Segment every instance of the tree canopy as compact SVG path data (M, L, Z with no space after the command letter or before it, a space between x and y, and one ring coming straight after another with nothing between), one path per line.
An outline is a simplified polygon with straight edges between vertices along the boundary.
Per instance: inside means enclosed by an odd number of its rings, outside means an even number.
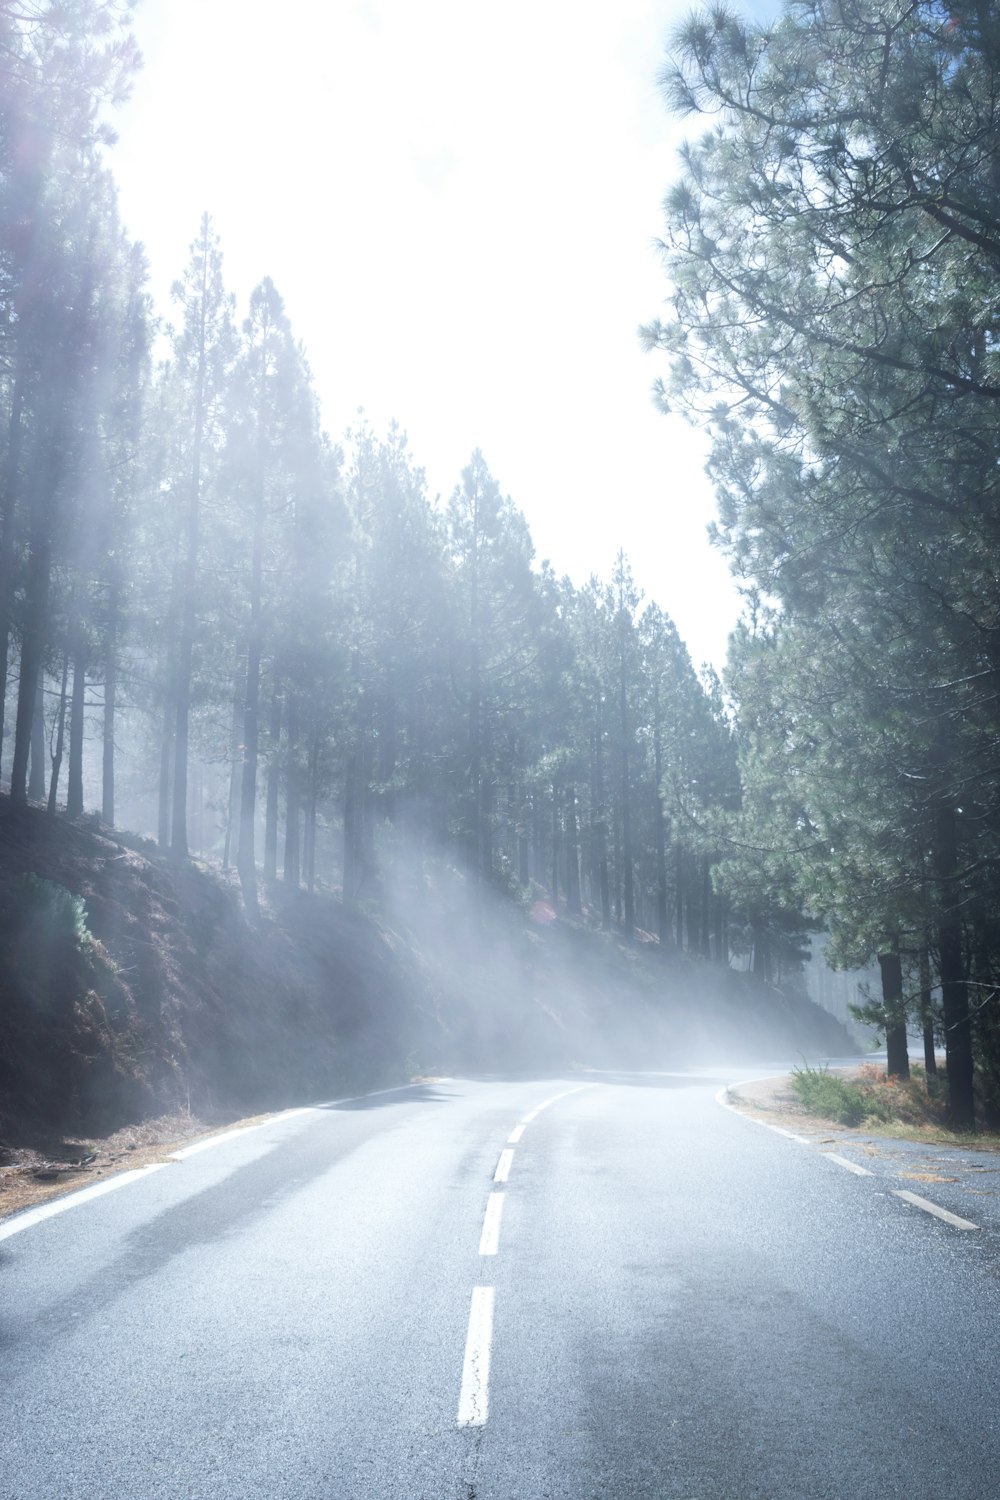
M731 680L742 722L745 799L751 819L768 824L771 842L798 852L779 862L809 908L831 925L843 954L868 957L904 949L913 963L932 941L942 990L953 1114L964 1124L973 1120L971 1012L994 998L1000 816L997 698L1000 636L997 309L994 288L1000 232L996 97L1000 83L1000 28L991 6L819 0L788 5L774 23L751 25L723 5L697 15L680 30L664 88L673 107L714 123L685 149L683 175L668 196L664 258L672 286L669 315L645 330L646 343L668 355L669 374L656 389L661 403L677 402L711 431L711 470L719 499L717 538L762 606L767 627L736 639ZM992 1068L992 1011L978 1021L983 1065Z

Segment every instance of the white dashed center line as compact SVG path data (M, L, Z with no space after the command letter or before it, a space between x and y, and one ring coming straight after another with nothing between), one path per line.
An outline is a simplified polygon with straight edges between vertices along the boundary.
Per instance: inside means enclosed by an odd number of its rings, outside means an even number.
M495 1255L499 1252L499 1235L505 1195L494 1191L489 1197L482 1232L479 1250L480 1256Z
M478 1286L473 1289L457 1418L458 1426L472 1427L485 1425L488 1415L489 1370L493 1328L494 1291L492 1287Z
M458 1426L477 1427L485 1425L488 1415L488 1392L490 1359L493 1331L494 1287L477 1286L473 1288L457 1419ZM591 1085L584 1084L552 1096L524 1116L511 1132L499 1157L493 1177L495 1183L502 1184L508 1181L514 1155L513 1147L520 1143L526 1126L551 1105ZM496 1256L499 1252L499 1240L505 1193L491 1191L486 1207L479 1248L479 1256Z
M954 1214L938 1205L907 1190L893 1190L894 1195L927 1212L956 1228L967 1230L977 1230L979 1226Z
M494 1175L494 1181L498 1183L503 1183L507 1182L514 1155L513 1149L504 1149L500 1155Z
M846 1158L832 1152L821 1152L820 1155L857 1175L864 1176L870 1176L874 1175L872 1172Z

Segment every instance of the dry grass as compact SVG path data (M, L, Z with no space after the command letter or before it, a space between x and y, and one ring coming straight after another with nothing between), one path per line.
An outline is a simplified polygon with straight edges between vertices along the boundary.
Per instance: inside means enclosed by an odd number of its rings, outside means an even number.
M269 1114L240 1118L231 1113L206 1120L185 1112L168 1114L120 1129L105 1137L88 1139L59 1135L30 1144L13 1145L0 1143L0 1218L37 1205L117 1173L168 1160L172 1151L194 1139L241 1125L251 1125L269 1118Z
M876 1132L889 1138L942 1145L1000 1151L1000 1134L984 1129L974 1135L953 1130L948 1124L946 1080L942 1072L928 1078L921 1066L912 1067L909 1079L890 1078L882 1067L869 1062L848 1073L830 1073L824 1070L806 1068L793 1072L791 1083L804 1109L814 1116L836 1119L843 1127Z
M807 1111L791 1089L789 1076L754 1082L732 1096L731 1102L742 1109L807 1135L819 1143L832 1143L838 1137L874 1134L891 1139L1000 1153L1000 1133L984 1130L972 1135L948 1129L945 1110L946 1083L939 1074L938 1098L928 1097L925 1075L922 1068L914 1068L909 1081L889 1080L883 1068L873 1064L863 1064L860 1068L831 1071L830 1075L852 1086L871 1105L867 1114L862 1108L857 1125L839 1122L834 1116Z

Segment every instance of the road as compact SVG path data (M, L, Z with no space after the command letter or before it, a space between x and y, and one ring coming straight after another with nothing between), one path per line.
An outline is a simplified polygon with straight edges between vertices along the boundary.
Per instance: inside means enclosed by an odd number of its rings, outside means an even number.
M883 1172L861 1177L810 1146L750 1123L715 1098L733 1075L598 1075L581 1087L581 1079L447 1080L311 1109L232 1137L20 1229L0 1224L3 1414L0 1429L1 1500L435 1500L887 1500L992 1500L1000 1491L1000 1379L997 1362L1000 1230L992 1198L980 1196L976 1230L962 1230L895 1196L901 1183Z

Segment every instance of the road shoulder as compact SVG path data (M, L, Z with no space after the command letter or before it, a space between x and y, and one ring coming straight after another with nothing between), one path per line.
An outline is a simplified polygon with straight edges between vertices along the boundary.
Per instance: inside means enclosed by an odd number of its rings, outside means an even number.
M842 1158L885 1182L892 1192L902 1189L932 1198L957 1215L1000 1230L1000 1141L995 1137L948 1141L924 1138L913 1128L906 1139L862 1126L850 1127L805 1112L791 1088L790 1073L740 1083L727 1089L722 1097L729 1107L775 1129L795 1137L820 1154ZM844 1076L850 1077L853 1069L842 1069Z

